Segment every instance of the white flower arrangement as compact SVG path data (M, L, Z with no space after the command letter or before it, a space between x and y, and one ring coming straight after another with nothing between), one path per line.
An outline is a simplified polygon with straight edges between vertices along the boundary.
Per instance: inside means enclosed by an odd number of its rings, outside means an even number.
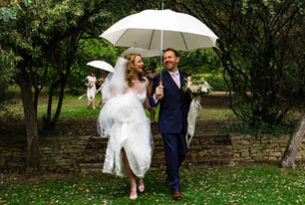
M93 82L88 82L90 83L87 83L88 88L92 88L94 86Z
M205 80L203 76L199 75L195 76L194 74L194 76L190 76L186 79L186 83L184 87L183 86L184 91L189 92L192 98L196 96L199 96L208 93L211 87Z
M211 86L207 83L202 75L192 75L194 76L189 76L186 80L185 86L183 88L184 91L189 93L192 98L189 111L187 118L188 124L187 133L185 137L187 144L188 149L190 146L191 141L194 135L195 130L196 120L202 108L201 103L201 97L199 97L208 93Z

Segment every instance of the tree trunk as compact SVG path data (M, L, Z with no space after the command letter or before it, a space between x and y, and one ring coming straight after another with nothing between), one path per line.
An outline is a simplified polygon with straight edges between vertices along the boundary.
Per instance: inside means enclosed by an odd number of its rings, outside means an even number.
M55 115L54 116L52 123L52 128L55 128L56 124L60 114L62 106L64 95L64 91L66 83L66 78L64 78L61 83L61 87L58 103Z
M298 150L302 143L305 133L305 113L304 113L299 123L298 124L296 132L293 135L290 139L282 159L281 165L285 168L295 168L295 161Z
M37 120L37 115L38 105L39 95L40 91L37 89L35 89L34 98L34 104L35 116Z
M26 127L27 147L26 170L26 175L30 176L37 173L39 171L40 167L40 149L39 142L37 121L35 109L33 99L31 87L31 83L29 79L28 75L24 70L18 80L20 85L21 91L24 110L25 119Z
M0 103L6 100L7 99L8 87L8 83L1 75L0 78Z
M48 115L44 116L43 120L44 124L44 129L51 129L51 116L52 106L54 91L55 87L53 83L50 87L49 95L48 99L48 103L47 114Z
M48 116L44 117L44 128L47 129L51 129L51 130L55 128L57 121L58 120L60 115L63 102L64 94L64 90L66 85L67 79L65 78L63 78L60 83L61 87L60 91L59 98L55 114L52 121L51 119L52 103L53 99L55 84L52 84L50 90L49 94L48 107L47 115Z

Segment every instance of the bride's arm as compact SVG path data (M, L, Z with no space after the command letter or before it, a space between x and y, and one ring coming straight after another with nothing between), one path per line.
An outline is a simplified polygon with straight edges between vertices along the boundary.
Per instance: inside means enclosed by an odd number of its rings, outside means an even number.
M146 78L145 77L146 81L146 87L147 95L147 99L151 96L152 90L152 81L151 81Z
M149 109L151 107L149 103L149 99L152 92L152 85L151 81L146 78L145 77L146 94L147 92L146 98L144 104L144 108Z

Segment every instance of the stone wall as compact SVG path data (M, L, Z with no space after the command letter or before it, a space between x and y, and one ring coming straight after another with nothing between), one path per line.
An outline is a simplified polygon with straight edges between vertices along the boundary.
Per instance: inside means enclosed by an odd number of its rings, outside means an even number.
M231 134L227 135L198 135L193 138L190 151L184 163L184 167L190 167L194 168L218 165L225 165L232 166L240 162L257 162L261 161L276 162L280 161L289 139L288 135L277 136L263 135L260 137L244 134ZM48 137L41 140L41 151L42 155L41 166L43 170L70 170L87 172L94 171L101 171L103 164L108 139L90 136L85 136L81 137ZM0 142L0 170L10 170L25 169L26 149L25 142ZM163 149L163 143L160 135L156 134L154 137L154 153L152 163L152 169L165 169L165 161ZM296 159L300 162L305 161L305 146L303 142Z
M233 157L235 162L242 161L252 162L254 161L279 162L283 155L289 140L290 135L283 135L277 136L267 135L255 136L244 134L230 134L230 139L232 143L232 147ZM305 141L304 139L297 156L296 161L301 162L305 162Z

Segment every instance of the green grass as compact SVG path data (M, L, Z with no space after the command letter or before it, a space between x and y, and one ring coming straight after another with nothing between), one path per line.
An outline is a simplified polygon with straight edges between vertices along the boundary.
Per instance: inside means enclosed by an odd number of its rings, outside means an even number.
M66 95L64 98L63 104L61 112L61 117L69 118L69 117L73 118L82 117L97 117L99 113L100 109L95 108L95 110L87 108L87 97L85 96L79 100L77 96ZM42 116L46 114L47 110L47 106L48 100L46 97L42 97L39 102L38 109L38 116ZM58 101L57 97L52 104L52 114L55 114L56 109ZM97 95L95 100L96 108L99 103L101 96Z
M120 178L101 173L84 175L77 174L61 175L46 175L39 178L25 179L20 176L11 174L4 174L0 175L0 204L216 204L305 204L305 174L303 170L288 170L280 169L274 165L254 164L235 167L231 167L213 168L193 171L187 170L182 170L181 174L182 188L184 199L179 202L173 202L168 189L164 184L165 173L163 171L157 172L148 172L145 179L146 185L146 193L139 196L136 201L132 201L127 198L129 186L126 178Z
M70 118L74 119L77 118L89 118L96 119L100 111L98 108L94 110L87 108L87 100L86 96L79 100L77 96L65 95L64 99L61 112L60 117L65 119ZM204 119L210 119L212 120L216 119L220 120L224 120L234 117L233 112L229 109L203 109L199 115ZM38 111L38 118L40 118L47 113L48 100L47 96L42 96L39 98ZM21 99L15 99L15 103L9 105L9 110L15 114L18 115L18 114L23 116L23 107ZM59 98L55 97L52 104L52 113L54 116L56 109ZM96 107L100 100L101 96L98 94L96 97L95 101ZM158 117L158 113L159 107L156 113L156 118ZM149 117L149 112L146 110L146 112Z
M234 118L234 114L232 110L230 109L206 109L204 107L200 114L200 118L214 120L221 120L230 119Z

